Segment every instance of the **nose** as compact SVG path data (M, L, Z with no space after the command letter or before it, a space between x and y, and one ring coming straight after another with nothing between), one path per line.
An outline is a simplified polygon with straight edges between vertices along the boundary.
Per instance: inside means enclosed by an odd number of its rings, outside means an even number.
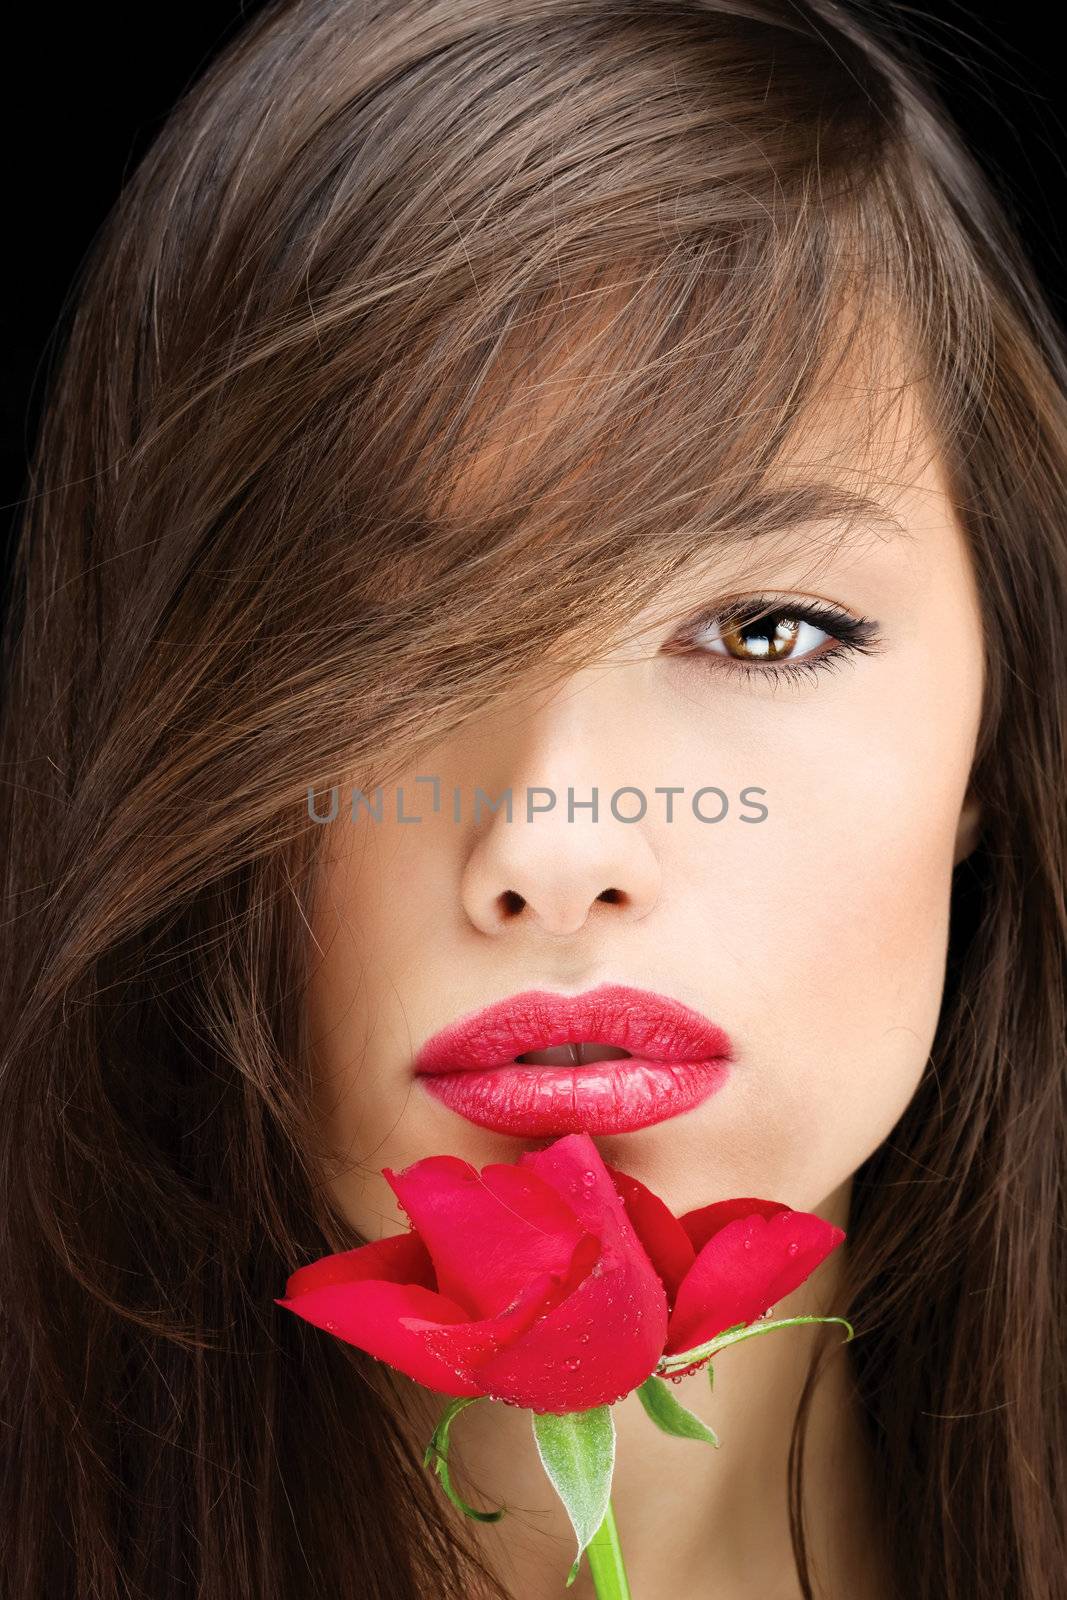
M523 726L523 746L507 764L513 801L511 822L502 805L473 844L462 874L461 896L465 913L476 928L491 936L521 928L551 937L569 937L595 924L637 920L650 913L661 895L662 872L648 824L652 795L633 771L620 771L620 749L633 749L615 730L629 725L618 702L605 706L594 689L575 694L573 682L565 693ZM548 790L556 799L550 809L527 815L527 789ZM538 808L549 801L540 791L533 802ZM501 771L498 745L493 770Z
M539 819L503 825L519 831L505 839L495 821L491 838L475 848L465 871L462 889L463 906L473 925L486 934L499 934L515 922L553 936L570 936L585 928L592 916L633 919L647 915L658 899L661 873L646 841L593 835L575 821L566 836ZM638 827L612 821L612 828ZM601 821L589 827L606 827Z

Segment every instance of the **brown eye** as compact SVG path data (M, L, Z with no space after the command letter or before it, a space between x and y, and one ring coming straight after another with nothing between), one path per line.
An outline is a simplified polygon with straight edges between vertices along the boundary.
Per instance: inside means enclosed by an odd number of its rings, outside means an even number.
M691 637L691 644L697 648L720 654L725 654L744 662L774 662L806 656L829 636L824 631L802 617L780 610L767 613L752 622L736 617L719 628L713 621L697 629Z
M665 647L668 654L681 654L696 658L725 657L724 667L751 681L763 678L773 683L787 678L797 682L802 674L814 678L826 671L838 668L851 654L876 655L886 647L875 621L824 603L775 600L768 595L756 595L702 613ZM831 649L820 647L833 641Z
M821 632L799 618L788 618L781 610L757 622L734 622L733 626L711 633L704 629L694 642L702 648L731 656L738 661L785 661L796 654L805 656L806 634ZM726 650L717 650L721 644ZM816 639L812 648L820 642Z

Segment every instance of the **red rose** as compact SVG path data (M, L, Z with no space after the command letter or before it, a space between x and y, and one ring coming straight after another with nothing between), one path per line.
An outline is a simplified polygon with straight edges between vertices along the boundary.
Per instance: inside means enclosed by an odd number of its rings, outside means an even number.
M608 1170L626 1206L628 1217L666 1290L670 1315L663 1355L673 1355L704 1344L728 1328L753 1322L801 1284L844 1238L844 1231L814 1214L796 1211L780 1203L754 1198L736 1198L712 1203L676 1218L660 1198L634 1177L608 1166ZM697 1369L702 1360L674 1370L677 1376Z
M410 1231L315 1261L291 1274L281 1305L439 1392L456 1396L489 1396L539 1412L568 1413L618 1401L650 1377L662 1355L688 1349L727 1327L752 1321L805 1278L845 1235L821 1219L763 1200L728 1200L676 1218L657 1196L633 1178L606 1166L588 1134L575 1132L510 1164L491 1164L479 1171L458 1156L425 1157L401 1172L383 1171L413 1226Z
M414 1230L323 1259L293 1273L280 1304L378 1357L430 1388L452 1395L488 1395L537 1411L574 1412L617 1400L649 1377L663 1348L669 1318L665 1289L630 1224L624 1207L591 1139L585 1133L566 1136L545 1149L524 1153L516 1164L491 1164L479 1171L451 1154L431 1156L386 1176Z

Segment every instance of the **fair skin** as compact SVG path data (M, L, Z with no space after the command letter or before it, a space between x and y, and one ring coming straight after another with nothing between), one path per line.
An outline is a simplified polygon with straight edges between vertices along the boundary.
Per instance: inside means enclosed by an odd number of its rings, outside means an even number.
M729 1196L770 1197L848 1228L852 1174L890 1133L922 1078L942 1001L952 869L975 845L981 817L967 790L983 700L982 621L969 558L943 472L907 388L875 430L876 494L905 527L901 537L858 528L814 568L801 539L787 555L763 545L718 544L706 572L685 574L649 613L606 642L603 656L548 690L514 684L495 709L435 749L400 779L418 826L340 813L331 830L312 931L318 951L307 999L332 1191L343 1214L370 1240L406 1225L382 1172L445 1151L483 1167L542 1145L475 1126L432 1098L411 1070L421 1042L455 1018L530 986L573 993L606 981L657 990L696 1008L727 1029L739 1055L725 1089L680 1116L625 1134L596 1137L602 1157L654 1189L677 1214ZM706 1594L722 1600L799 1600L788 1528L786 1462L790 1431L812 1344L829 1329L776 1330L717 1357L713 1392L702 1370L671 1391L719 1433L721 1450L661 1434L633 1394L614 1406L618 1447L612 1495L633 1592L646 1600ZM459 1490L479 1507L509 1506L501 1522L466 1526L511 1593L533 1600L559 1596L575 1547L569 1522L537 1459L526 1411L486 1400L463 1411L452 1433L452 1460ZM883 1600L876 1499L844 1352L834 1329L813 1404L805 1461L810 1547L819 1596ZM838 669L774 683L775 666L752 667L713 650L671 648L686 621L726 598L751 593L820 601L878 622L880 653L841 655ZM818 463L823 478L846 472L866 425L865 387L853 370L812 416L783 471ZM455 825L449 801L454 784L465 794L548 785L565 803L527 823L524 805ZM845 1244L775 1310L775 1317L836 1313ZM731 797L731 815L712 827L693 818L687 796L712 783ZM651 802L641 823L617 822L604 802L621 785L638 786ZM446 1400L410 1385L411 1410L425 1442ZM739 823L737 797L746 785L760 785L769 815L758 827ZM599 822L566 819L566 789L586 798L595 785L602 798ZM440 775L446 802L436 817L411 781L417 773ZM835 642L808 628L792 660L832 651ZM670 824L656 786L685 786ZM584 1561L574 1600L595 1592ZM523 896L522 910L501 910L505 890ZM625 892L615 903L596 898L609 885Z

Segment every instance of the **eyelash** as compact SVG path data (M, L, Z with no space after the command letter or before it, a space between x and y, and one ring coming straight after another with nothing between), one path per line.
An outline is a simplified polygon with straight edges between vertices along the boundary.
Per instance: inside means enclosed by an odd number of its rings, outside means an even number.
M695 646L693 654L714 659L719 671L719 663L746 676L769 677L773 680L789 679L796 688L803 673L814 678L819 672L836 670L853 654L875 655L885 646L873 619L854 616L829 604L808 602L777 602L773 596L759 594L701 614L686 630L687 637L712 626L721 632L724 624L743 629L757 620L768 623L768 630L782 619L811 624L838 641L837 647L812 659L774 664L747 663L726 653Z

